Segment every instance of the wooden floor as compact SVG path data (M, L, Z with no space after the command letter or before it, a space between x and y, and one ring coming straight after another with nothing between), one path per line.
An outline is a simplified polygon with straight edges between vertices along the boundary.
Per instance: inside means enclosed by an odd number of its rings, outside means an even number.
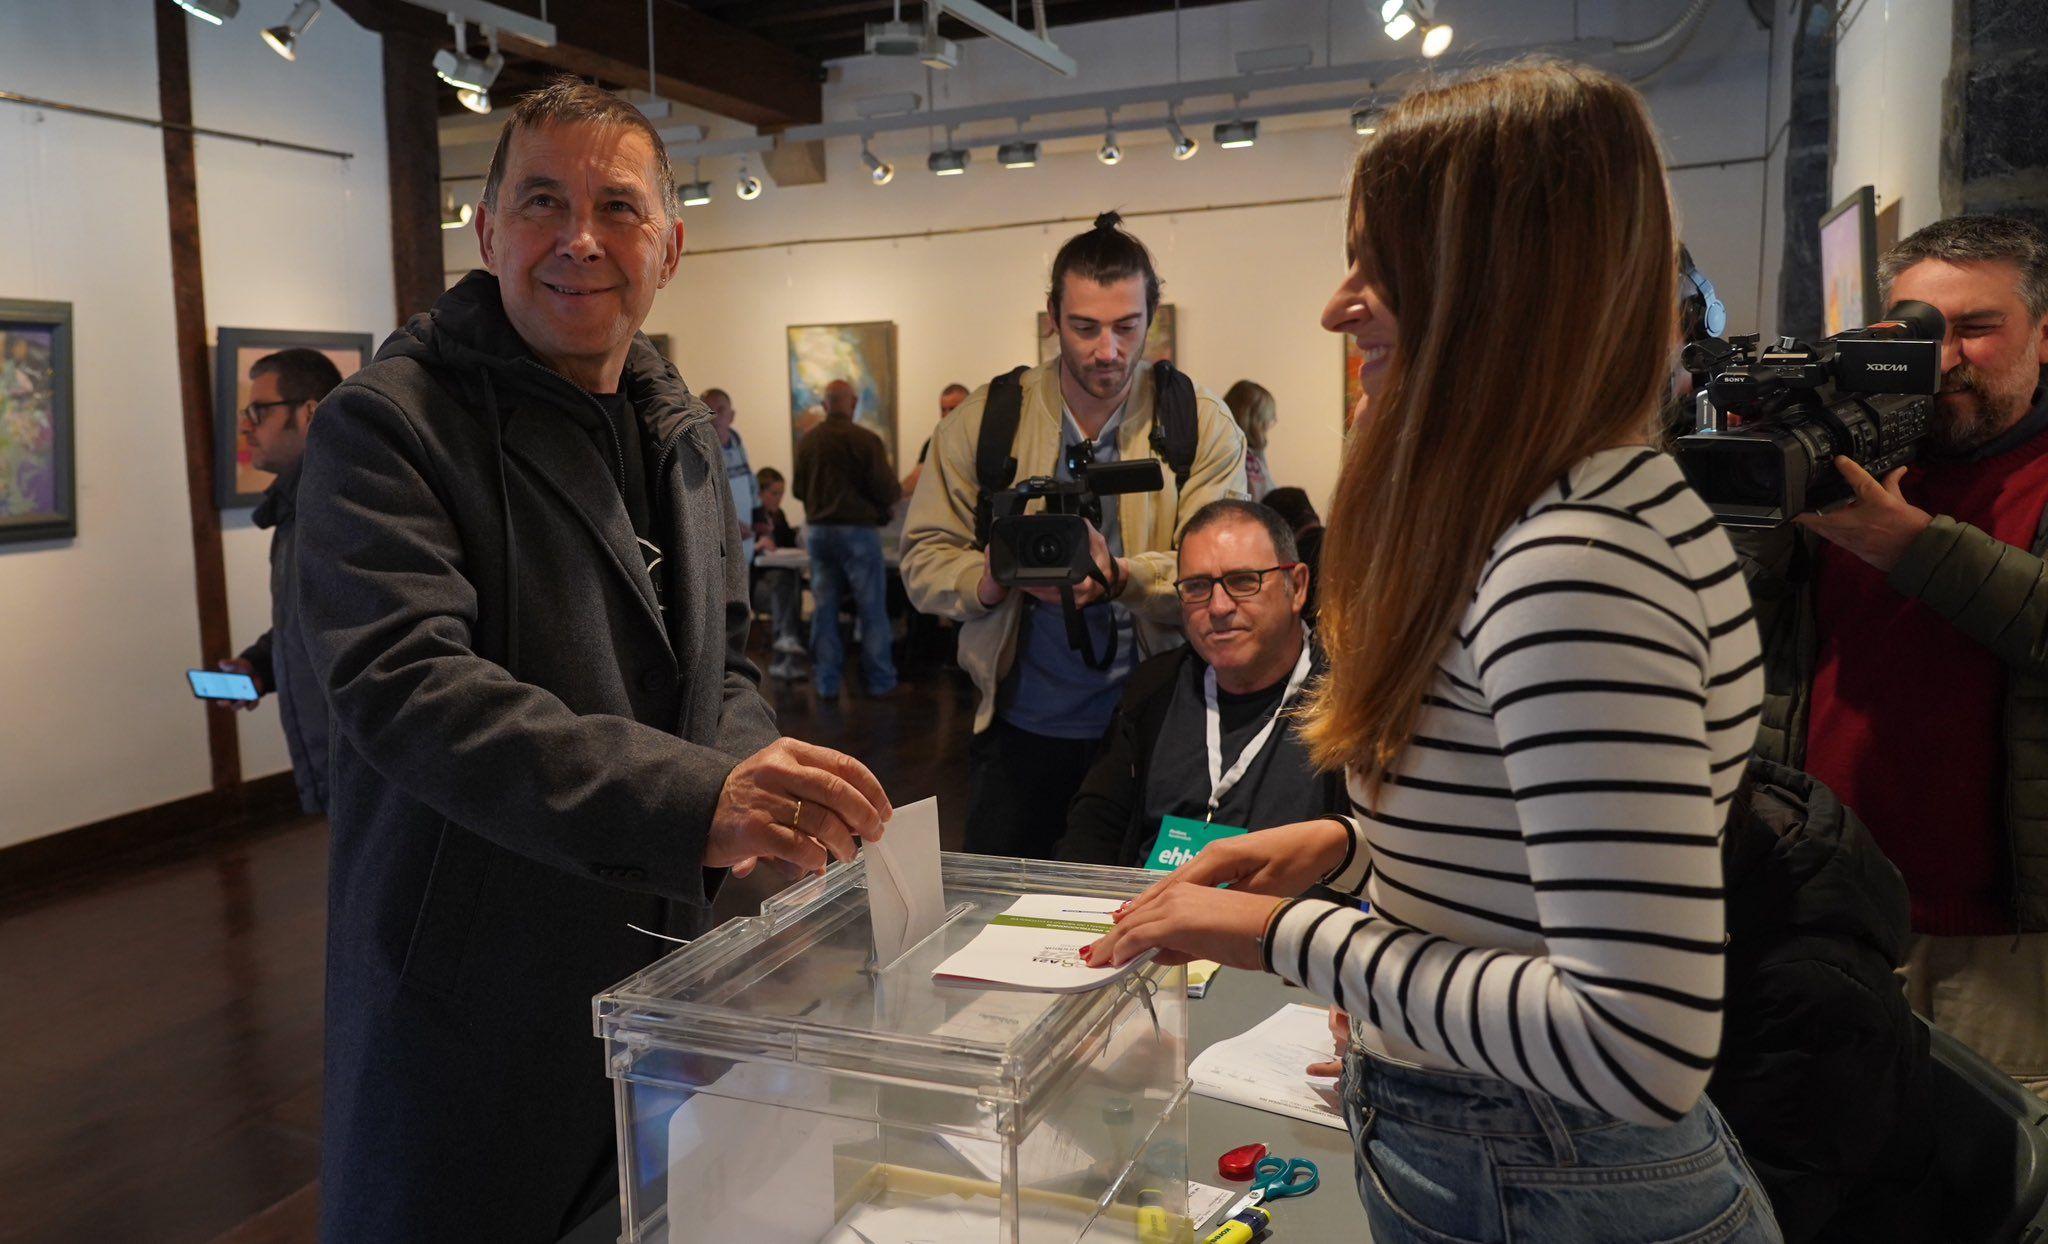
M247 1244L314 1241L317 1203L323 938L327 828L321 818L298 817L245 835L140 861L113 861L88 880L0 907L0 1242ZM947 846L957 848L966 801L966 743L972 725L972 691L957 670L910 667L910 692L880 703L861 699L850 689L839 704L820 706L805 684L775 684L771 692L785 733L851 752L873 767L896 802L939 794ZM719 903L729 913L762 895L732 888Z

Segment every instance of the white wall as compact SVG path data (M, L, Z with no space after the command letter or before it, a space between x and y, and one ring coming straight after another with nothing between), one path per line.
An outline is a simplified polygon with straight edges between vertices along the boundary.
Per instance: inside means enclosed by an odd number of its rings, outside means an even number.
M157 130L53 111L0 105L0 261L0 297L60 300L74 304L79 537L0 550L0 832L0 846L200 792L210 784L204 709L189 696L181 672L198 658L198 632L174 332L161 135ZM328 5L293 66L260 44L257 29L283 17L283 0L251 0L238 21L222 29L191 22L196 123L357 152L351 164L204 138L196 148L209 316L213 323L382 330L393 314L376 42ZM129 0L78 0L62 5L0 4L0 89L144 116L158 115L153 5ZM239 645L258 635L268 616L266 538L236 515L225 538L234 638ZM286 767L274 709L240 719L249 777Z
M1053 250L1099 209L1120 207L1153 250L1180 320L1179 358L1195 379L1218 392L1247 375L1274 391L1282 418L1271 457L1277 478L1324 497L1335 478L1341 414L1341 347L1316 322L1343 265L1340 198L1355 140L1340 115L1267 122L1255 149L1221 152L1208 139L1193 161L1172 162L1161 134L1124 134L1124 163L1106 168L1093 159L1094 138L1050 145L1036 170L1004 171L981 149L965 177L936 179L923 168L930 141L923 130L879 136L873 148L899 170L886 188L867 183L855 140L830 143L826 185L770 189L753 203L732 196L733 160L707 160L702 171L719 187L713 205L686 210L687 250L676 283L658 300L646 329L672 334L680 367L693 387L723 386L733 394L754 465L790 466L784 330L788 324L883 319L899 325L899 444L909 457L932 428L938 389L954 379L973 385L1034 355L1033 324ZM1760 271L1774 276L1777 252L1763 250L1768 39L1738 3L1716 4L1685 56L1646 87L1668 152L1685 234L1740 327L1754 322ZM1056 30L1083 70L1066 81L985 40L964 42L961 68L935 76L937 108L1173 81L1173 18L1158 15ZM1323 56L1326 12L1334 26L1334 63L1386 59L1399 53L1369 22L1365 4L1258 0L1185 13L1181 76L1194 79L1230 74L1235 50L1308 42ZM1641 38L1683 10L1683 0L1625 5L1547 1L1460 5L1458 50L1509 47L1602 34ZM862 58L836 64L824 101L827 120L848 118L864 96L926 88L925 71L907 62ZM447 267L457 271L476 262L473 238L450 233ZM843 244L827 238L934 233ZM1653 54L1621 68L1640 73L1661 58ZM746 132L726 122L711 137Z
M1953 5L1929 0L1866 0L1850 9L1838 32L1835 53L1834 150L1830 181L1834 203L1866 184L1874 186L1879 211L1897 202L1899 237L1940 218L1940 148L1943 132L1942 87L1952 65Z

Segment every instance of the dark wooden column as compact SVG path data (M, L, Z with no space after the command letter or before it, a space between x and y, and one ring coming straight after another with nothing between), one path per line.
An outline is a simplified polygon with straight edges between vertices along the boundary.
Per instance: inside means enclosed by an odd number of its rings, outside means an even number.
M438 44L431 38L409 31L386 29L382 34L385 114L397 324L403 324L411 315L428 310L445 287L442 233L440 226L440 167L436 78L430 65Z
M2048 12L2038 0L1973 0L1955 5L1956 53L1949 82L1948 142L1943 151L1944 213L2015 215L2048 229L2048 89L2043 88L2044 69L2048 69Z
M232 654L220 519L216 503L209 360L197 194L186 14L171 4L155 4L154 9L167 197L176 347L202 664L208 667ZM223 707L205 708L213 788L218 792L237 788L242 784L237 729L233 712Z

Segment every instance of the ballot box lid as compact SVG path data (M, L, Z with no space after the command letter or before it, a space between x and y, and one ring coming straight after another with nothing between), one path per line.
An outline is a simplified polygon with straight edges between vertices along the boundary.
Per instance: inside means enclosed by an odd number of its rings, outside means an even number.
M800 1065L826 1073L965 1092L996 1102L1021 1103L1054 1086L1073 1068L1090 1062L1130 1017L1185 1026L1183 970L1150 964L1097 990L1059 994L964 988L934 982L932 970L1025 893L1130 898L1158 877L1141 870L945 853L940 865L949 917L937 932L887 967L874 965L864 860L843 862L769 900L759 916L729 921L593 999L596 1035L629 1052L651 1048L719 1060Z

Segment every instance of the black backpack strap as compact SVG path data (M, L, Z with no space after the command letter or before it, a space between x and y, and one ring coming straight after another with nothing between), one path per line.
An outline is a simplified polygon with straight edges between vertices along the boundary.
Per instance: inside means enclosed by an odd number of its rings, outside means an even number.
M988 540L993 497L1012 485L1017 468L1013 445L1021 416L1022 397L1021 378L1029 368L1020 366L991 380L983 409L976 451L976 473L978 489L975 505L975 548L985 548Z
M1155 412L1151 440L1155 455L1162 459L1173 473L1177 493L1184 490L1199 446L1197 401L1192 381L1165 359L1153 363Z

